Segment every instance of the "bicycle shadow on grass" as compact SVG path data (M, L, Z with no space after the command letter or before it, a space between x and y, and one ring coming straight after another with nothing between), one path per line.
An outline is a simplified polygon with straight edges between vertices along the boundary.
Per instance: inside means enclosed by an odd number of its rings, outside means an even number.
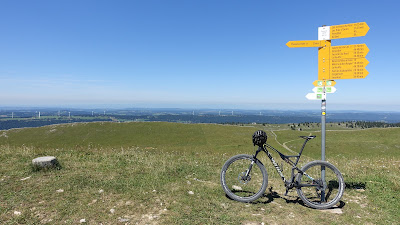
M367 187L366 182L345 182L345 188L348 189L362 190L366 190Z
M306 206L297 195L295 199L290 199L293 197L291 196L282 196L277 192L273 190L273 186L272 186L268 188L269 193L264 193L264 195L257 201L259 202L254 202L254 204L268 204L272 202L276 199L283 199L286 203L293 204L299 204L305 206ZM266 198L268 199L266 200L262 200Z
M268 204L272 202L276 199L281 199L285 200L286 203L291 204L297 204L310 208L309 206L305 205L301 199L297 195L295 199L289 199L294 197L293 195L289 196L282 196L277 192L273 190L273 186L272 186L268 188L269 192L268 194L264 193L260 198L253 202L249 202L248 204L255 204L253 205L260 204ZM339 205L333 208L342 208L344 207L346 203L341 200L340 202L339 200ZM228 197L229 198L230 197L226 195L226 197ZM266 200L263 199L267 198L266 199Z

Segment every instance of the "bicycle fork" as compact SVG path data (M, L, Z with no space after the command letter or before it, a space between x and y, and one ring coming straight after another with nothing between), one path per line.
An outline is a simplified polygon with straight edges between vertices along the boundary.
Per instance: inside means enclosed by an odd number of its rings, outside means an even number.
M250 165L249 166L248 170L246 171L245 178L247 179L249 175L256 160L258 160L257 157L258 153L263 150L259 147L259 148L256 152L254 156L253 155L254 160L252 160Z

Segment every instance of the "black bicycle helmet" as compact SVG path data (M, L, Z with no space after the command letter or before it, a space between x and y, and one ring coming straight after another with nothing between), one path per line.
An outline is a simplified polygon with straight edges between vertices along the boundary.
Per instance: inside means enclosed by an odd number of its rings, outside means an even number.
M259 130L255 132L252 137L253 142L254 146L256 145L261 147L266 143L267 139L267 135L263 130Z

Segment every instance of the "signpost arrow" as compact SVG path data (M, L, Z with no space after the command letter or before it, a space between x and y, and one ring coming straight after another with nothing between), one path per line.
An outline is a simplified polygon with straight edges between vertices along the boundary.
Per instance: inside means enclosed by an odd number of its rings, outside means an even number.
M369 26L364 22L359 22L361 23L356 23L346 24L340 25L330 26L330 39L348 38L352 37L356 37L365 36L369 30Z
M333 80L315 80L313 83L314 86L317 87L330 86L334 87L332 86L335 86L336 82Z
M324 87L315 87L312 89L314 93L324 93ZM337 89L334 87L325 87L325 93L332 93L336 92Z
M325 42L324 41L312 40L305 40L303 41L290 41L286 43L287 46L291 48L306 47L321 47L325 46Z
M305 97L309 100L326 100L326 94L320 93L308 93Z
M359 22L361 23L355 23L338 25L330 26L319 27L318 32L318 40L329 40L334 39L347 38L365 36L369 30L369 26L364 22Z
M369 48L365 45L367 44L357 44L353 45L332 46L330 49L330 58L331 60L338 59L359 58L365 58L369 51Z
M351 59L331 60L330 63L330 78L333 79L359 79L364 78L368 75L368 71L364 68L368 65L369 61L367 59L363 58L354 58L356 59Z

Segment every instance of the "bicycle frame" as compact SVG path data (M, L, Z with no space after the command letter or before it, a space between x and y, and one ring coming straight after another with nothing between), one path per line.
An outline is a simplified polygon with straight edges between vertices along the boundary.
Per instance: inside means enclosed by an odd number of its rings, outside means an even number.
M277 171L284 183L287 188L300 187L294 182L295 176L295 170L296 170L300 173L306 176L313 181L315 181L317 184L313 184L307 185L303 184L302 186L315 186L319 184L315 180L315 179L310 176L297 167L297 165L307 142L313 138L306 138L306 139L298 155L285 155L270 145L266 143L261 147L259 147L254 156L254 158L258 161L257 156L261 151L265 152ZM278 153L282 160L283 160L287 163L292 166L292 170L291 175L290 182L286 180L281 168L276 162L268 150L269 149L273 150ZM247 170L248 174L251 170L252 166L254 162L252 162L250 166L249 170ZM290 159L291 158L296 158L295 162Z

